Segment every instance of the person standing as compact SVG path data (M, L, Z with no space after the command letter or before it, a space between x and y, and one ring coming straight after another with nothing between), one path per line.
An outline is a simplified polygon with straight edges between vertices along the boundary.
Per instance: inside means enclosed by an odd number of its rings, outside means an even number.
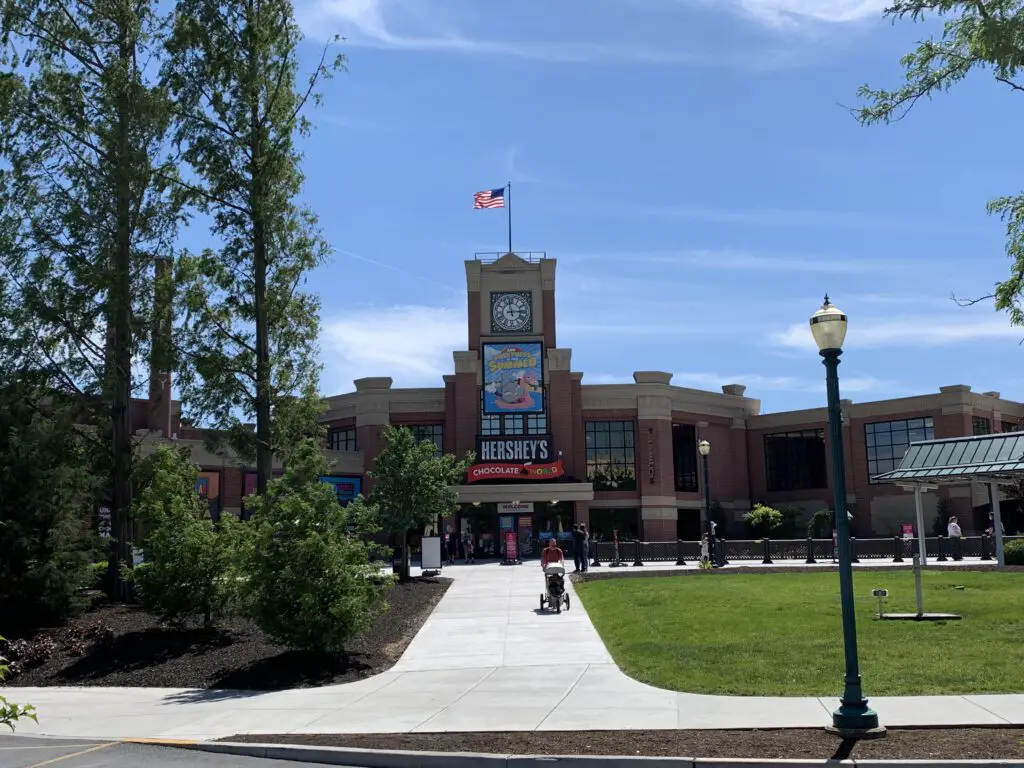
M585 536L582 532L580 523L573 526L572 535L574 559L574 572L579 573L583 568L581 564L585 545Z
M953 560L962 560L962 532L956 516L950 516L947 527L947 531L952 547Z
M589 569L589 534L585 524L581 523L579 526L581 546L581 569L585 574Z

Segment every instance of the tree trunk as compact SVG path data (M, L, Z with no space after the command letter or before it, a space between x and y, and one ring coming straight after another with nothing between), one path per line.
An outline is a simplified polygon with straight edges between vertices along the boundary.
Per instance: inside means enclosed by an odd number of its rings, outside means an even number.
M114 598L128 599L128 588L120 574L120 564L132 564L132 435L130 411L132 388L131 223L131 167L133 160L130 145L130 125L131 115L129 85L124 83L118 100L116 164L116 233L107 301L107 316L112 332L108 385L110 389L112 453L111 470L111 495L112 549L110 557ZM123 19L120 34L120 58L126 73L132 69L133 44L129 39L129 19Z
M265 495L271 478L273 456L271 446L271 376L267 303L267 279L268 259L263 204L265 198L264 189L264 172L262 168L263 126L260 117L260 103L259 92L256 87L258 73L255 68L255 59L251 57L250 129L251 151L251 200L250 205L253 229L253 249L256 362L256 463L257 473L256 492L261 496ZM255 11L250 3L250 24L255 24Z

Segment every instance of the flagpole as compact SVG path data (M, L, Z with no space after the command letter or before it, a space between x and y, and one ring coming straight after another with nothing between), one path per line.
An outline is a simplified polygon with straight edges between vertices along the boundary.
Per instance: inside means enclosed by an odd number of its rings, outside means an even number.
M512 241L511 218L511 191L510 193L511 185L510 180L506 185L506 202L508 237L508 252L512 254Z

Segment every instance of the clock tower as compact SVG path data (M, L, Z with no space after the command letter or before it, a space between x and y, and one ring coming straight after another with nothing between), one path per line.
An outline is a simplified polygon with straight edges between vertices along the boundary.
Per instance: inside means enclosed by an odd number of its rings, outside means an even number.
M474 260L466 262L468 313L468 349L480 352L482 343L489 341L509 340L540 342L547 350L556 347L555 314L555 260L547 258L545 253L478 254Z

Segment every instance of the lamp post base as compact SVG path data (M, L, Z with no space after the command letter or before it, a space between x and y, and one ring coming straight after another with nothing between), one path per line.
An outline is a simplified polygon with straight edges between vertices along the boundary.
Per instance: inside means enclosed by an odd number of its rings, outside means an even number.
M866 701L851 703L841 701L840 707L832 713L832 725L825 730L845 738L856 739L868 739L884 737L886 729L880 725L877 714L868 706Z

